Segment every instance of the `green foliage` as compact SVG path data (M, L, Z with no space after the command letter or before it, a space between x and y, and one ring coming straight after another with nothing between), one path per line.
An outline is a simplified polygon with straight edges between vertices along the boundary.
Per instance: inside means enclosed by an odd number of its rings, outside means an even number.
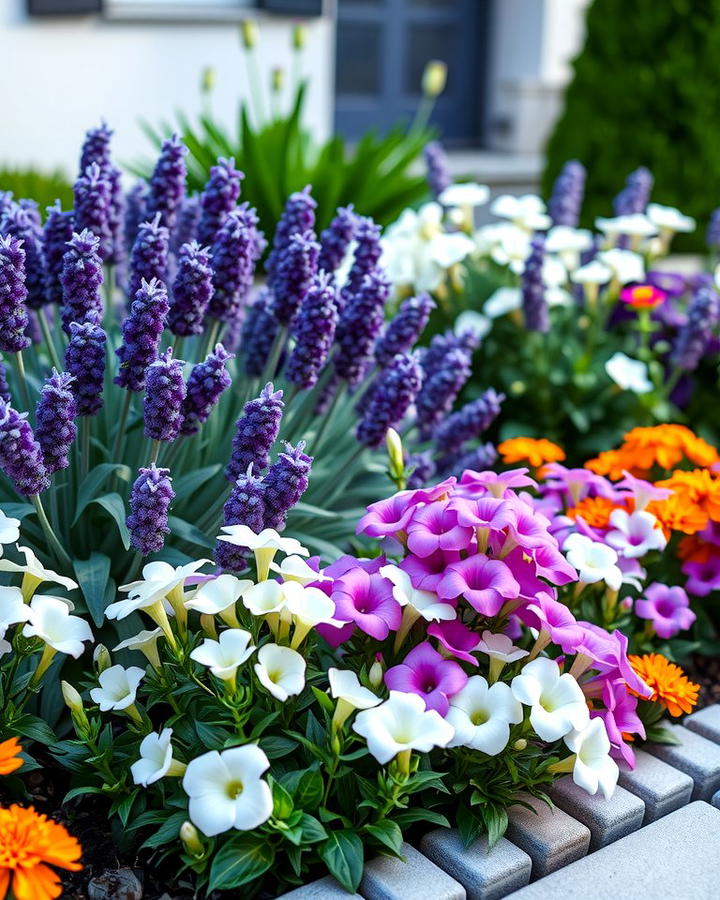
M427 195L425 176L410 174L409 169L432 134L427 130L398 128L383 136L369 132L352 148L337 136L320 145L302 123L307 84L302 82L297 89L291 111L259 126L253 125L247 105L241 102L236 132L226 129L207 112L194 123L181 111L176 112L176 124L163 122L156 126L144 122L144 130L157 150L167 136L177 131L188 148L188 191L202 191L208 179L210 167L221 157L234 157L237 167L248 175L243 183L242 198L258 210L261 230L270 238L288 195L311 184L317 205L316 216L318 230L328 225L338 207L352 203L359 213L370 216L382 226L394 221L404 209ZM147 177L153 169L150 161L130 167L136 174Z
M40 210L44 214L45 207L53 205L56 199L60 200L64 209L71 209L74 203L72 186L62 172L44 173L32 168L26 169L0 167L0 190L12 192L14 199L31 198L37 202Z
M679 246L701 248L704 224L720 197L720 125L715 114L720 96L716 62L720 53L720 0L667 0L663 4L650 0L597 0L588 8L586 45L574 63L574 77L566 92L564 110L547 145L547 166L542 180L545 196L566 159L578 158L589 170L582 222L589 226L597 215L609 215L608 200L621 190L625 175L642 164L649 167L655 178L652 200L680 208L702 224L695 236L685 236Z

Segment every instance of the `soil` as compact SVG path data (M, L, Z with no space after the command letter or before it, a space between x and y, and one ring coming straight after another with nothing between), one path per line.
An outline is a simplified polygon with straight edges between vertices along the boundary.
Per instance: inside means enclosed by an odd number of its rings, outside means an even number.
M700 709L720 702L720 656L701 656L695 655L692 659L692 663L687 666L686 673L691 680L700 685L699 697L696 709Z

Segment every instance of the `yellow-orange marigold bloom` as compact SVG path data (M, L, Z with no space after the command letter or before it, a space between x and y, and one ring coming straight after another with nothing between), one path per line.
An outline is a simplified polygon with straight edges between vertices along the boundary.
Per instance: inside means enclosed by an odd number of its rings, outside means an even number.
M638 675L653 691L653 696L647 699L660 702L672 716L679 716L684 713L690 713L697 702L699 690L699 686L689 680L680 667L672 663L665 657L660 654L653 653L640 656L632 655L628 658L633 669Z
M614 502L608 498L599 496L597 497L587 497L578 502L576 506L567 510L567 515L573 519L580 517L591 527L601 529L608 528L610 524L610 515L616 509L620 509L624 507Z
M0 897L5 897L11 886L16 900L51 900L61 895L62 887L58 874L49 866L53 866L78 872L82 867L79 862L82 850L77 840L61 825L36 812L32 807L24 808L17 805L0 809Z
M682 561L705 564L715 553L713 545L703 540L695 535L690 535L681 539L677 548L677 555Z
M561 447L546 439L535 439L527 437L518 437L501 442L497 448L505 464L527 461L533 468L538 468L546 463L563 461L566 457Z
M17 737L13 737L1 743L0 744L0 775L8 775L20 769L24 763L23 759L19 756L22 751L22 747Z
M675 493L666 499L649 503L647 509L657 517L667 537L671 531L679 531L689 535L694 534L702 530L707 526L709 519L707 514L702 508L692 501L686 493Z
M677 493L685 495L705 512L708 517L714 521L720 521L720 479L707 469L696 469L691 471L677 470L673 472L670 478L657 482L658 486L671 489Z

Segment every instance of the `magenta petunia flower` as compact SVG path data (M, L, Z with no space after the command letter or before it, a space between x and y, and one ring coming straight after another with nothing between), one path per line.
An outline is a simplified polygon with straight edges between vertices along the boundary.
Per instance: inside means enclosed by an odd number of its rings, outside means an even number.
M689 607L689 598L681 586L669 586L655 581L645 589L644 596L635 601L635 612L640 617L651 621L658 636L665 639L670 639L682 631L690 628L696 619L696 615Z
M513 488L524 487L537 488L537 483L531 478L526 475L528 468L520 468L501 473L490 471L476 472L472 470L467 470L463 473L456 491L457 495L475 498L488 494L496 498L504 497L506 491Z
M449 653L475 666L479 665L478 659L470 652L477 647L479 640L477 633L472 630L459 619L450 621L434 622L428 626L427 633L437 639Z
M600 672L614 678L623 680L637 694L647 697L653 694L651 690L634 671L627 657L628 639L620 630L609 632L601 627L585 621L578 622L582 629L582 638L572 652L584 654L592 660L592 667Z
M510 504L505 500L489 497L483 497L476 499L471 499L460 497L453 497L448 504L449 508L457 512L459 525L496 531L500 531L510 525L514 518Z
M605 678L602 682L602 697L606 709L591 709L590 714L591 718L602 717L611 745L611 755L624 759L632 769L635 764L635 757L633 749L623 738L623 734L636 734L645 739L645 728L637 713L637 698L629 693L623 682Z
M703 597L715 590L720 589L720 555L713 555L703 562L685 562L682 566L682 570L688 577L685 587L692 594L699 597Z
M428 556L422 557L412 555L405 557L398 566L409 575L412 584L416 589L436 592L438 583L442 578L448 565L460 560L460 552L453 550L438 550Z
M519 583L519 597L526 602L532 602L540 592L550 593L552 597L555 592L547 583L538 576L537 566L533 558L529 556L520 548L516 548L503 558L503 562L508 566L514 578Z
M582 630L571 611L563 604L551 597L548 593L540 592L530 605L524 608L519 609L517 615L526 625L548 635L553 643L558 645L566 652L574 652L574 648L582 640Z
M644 509L650 501L658 501L666 499L673 493L671 489L660 488L645 480L636 477L627 471L623 470L624 479L615 485L618 488L623 488L632 493L634 500L634 508L637 512Z
M557 462L553 462L544 466L543 470L544 484L542 490L543 496L556 493L562 495L569 506L573 506L589 495L606 497L610 499L614 499L616 492L612 483L602 476L596 474L585 468L568 468Z
M437 589L438 596L444 599L454 599L462 595L476 611L485 616L493 616L497 614L507 599L513 599L519 596L520 586L505 561L490 559L481 554L476 554L449 566Z
M534 509L523 501L517 500L512 503L513 518L508 528L509 535L517 546L529 551L547 544L552 540L549 535L550 520L540 512Z
M378 640L385 640L391 629L395 631L401 625L402 609L393 596L393 585L389 580L378 574L371 574L359 567L347 572L334 583L331 597L335 604L335 619L345 622L353 622L365 633Z
M468 677L458 663L444 658L427 641L418 645L407 655L402 663L387 670L385 674L385 683L389 690L393 690L417 694L423 698L427 710L434 710L444 717L449 708L449 699L461 690L467 682Z
M323 574L330 578L337 579L353 569L360 568L370 574L376 574L387 561L385 556L381 556L373 558L357 558L347 554L340 557L323 570Z
M579 580L577 570L570 564L559 550L551 543L537 547L532 554L536 565L536 574L556 585L562 585Z
M360 519L356 528L357 535L363 533L375 538L393 535L405 530L413 515L416 507L413 501L412 492L404 491L370 505L366 514Z
M407 544L410 551L424 558L439 550L465 550L471 544L474 535L473 528L469 526L463 526L458 523L458 513L447 506L446 502L438 501L424 506L416 511L407 529Z

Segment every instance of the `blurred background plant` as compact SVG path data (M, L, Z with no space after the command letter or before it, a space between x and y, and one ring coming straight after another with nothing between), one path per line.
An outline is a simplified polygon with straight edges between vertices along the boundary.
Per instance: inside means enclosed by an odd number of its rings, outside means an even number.
M54 203L58 198L66 209L72 206L73 198L72 185L61 171L46 173L33 168L0 167L0 190L7 192L18 198L32 198L41 210Z

